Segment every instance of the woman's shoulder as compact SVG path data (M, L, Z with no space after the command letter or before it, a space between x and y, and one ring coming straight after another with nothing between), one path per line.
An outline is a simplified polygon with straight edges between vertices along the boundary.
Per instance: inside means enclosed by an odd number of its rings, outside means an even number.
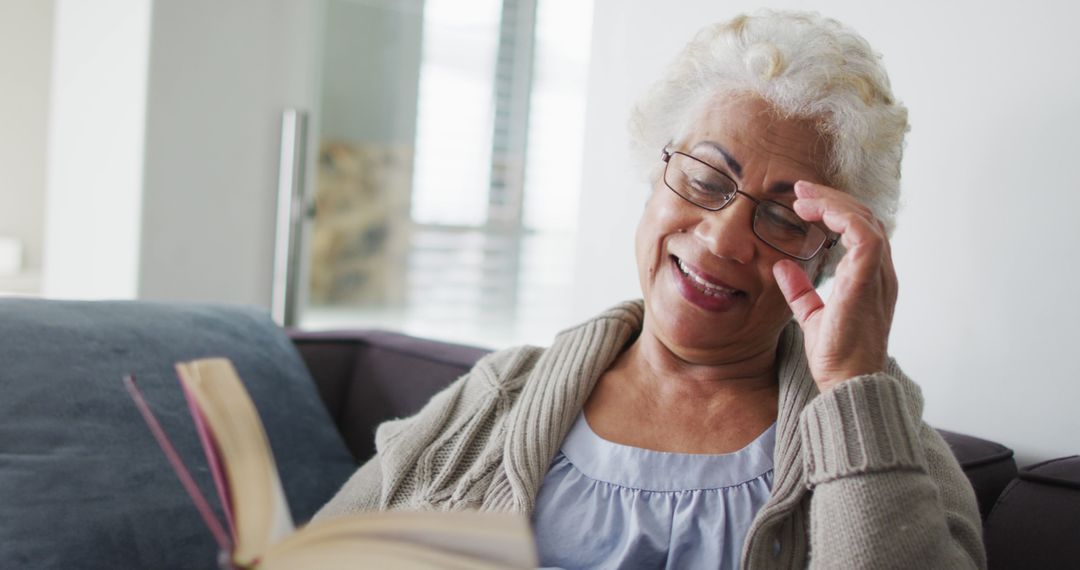
M518 389L544 353L547 348L530 345L519 345L498 350L490 353L481 358L466 376L466 380L470 383L500 389Z
M642 300L630 300L616 305L593 317L562 330L554 338L550 346L545 347L529 345L523 345L506 348L489 353L478 361L468 375L471 382L512 389L521 387L533 370L543 361L563 361L583 352L592 352L602 345L614 342L620 345L639 331L644 317L644 308Z

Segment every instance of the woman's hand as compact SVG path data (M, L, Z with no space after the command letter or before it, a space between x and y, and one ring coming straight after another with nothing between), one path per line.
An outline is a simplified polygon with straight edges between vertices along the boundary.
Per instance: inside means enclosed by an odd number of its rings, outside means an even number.
M889 243L883 226L867 208L850 196L830 187L799 181L795 186L796 199L794 206L796 213L807 222L819 222L840 235L840 240L847 250L837 266L828 303L823 302L803 268L791 260L780 260L772 267L776 281L804 332L806 353L811 372L821 393L849 378L884 370L887 357L887 345L898 289Z

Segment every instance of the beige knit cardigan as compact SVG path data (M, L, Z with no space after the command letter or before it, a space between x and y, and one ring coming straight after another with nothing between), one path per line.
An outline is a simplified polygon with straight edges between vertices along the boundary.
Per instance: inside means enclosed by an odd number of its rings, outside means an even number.
M774 461L774 484L771 497L754 519L742 549L742 568L913 568L922 569L986 567L979 514L972 489L943 439L921 419L923 404L920 389L891 361L886 372L852 378L819 395L805 360L801 330L793 321L783 332L779 346L779 400ZM641 330L645 308L640 300L616 306L596 318L558 334L550 348L520 347L490 354L477 363L474 369L437 395L415 416L383 423L376 432L377 455L357 471L315 518L368 510L412 509L505 511L530 515L548 467L599 377Z

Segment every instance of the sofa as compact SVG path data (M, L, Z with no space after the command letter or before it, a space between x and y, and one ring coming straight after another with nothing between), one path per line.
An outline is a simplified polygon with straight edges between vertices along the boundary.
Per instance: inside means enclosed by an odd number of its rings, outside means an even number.
M213 484L172 366L175 362L209 356L226 356L234 362L264 422L293 517L299 525L308 519L374 451L373 432L382 420L413 414L437 391L470 368L487 350L379 331L310 332L278 328L260 309L222 304L162 303L139 301L95 302L0 299L0 464L0 568L216 568L215 543L121 384L123 374L134 374L146 398L204 494L216 503ZM973 485L983 517L990 568L1080 568L1080 456L1062 458L1017 470L1011 449L973 436L941 430Z

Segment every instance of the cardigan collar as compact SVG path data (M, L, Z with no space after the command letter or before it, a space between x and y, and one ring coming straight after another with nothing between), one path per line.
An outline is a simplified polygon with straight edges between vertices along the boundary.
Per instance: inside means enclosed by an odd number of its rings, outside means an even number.
M518 509L531 514L541 484L556 453L600 376L607 370L629 342L639 334L643 325L645 310L642 299L622 303L594 318L559 334L534 367L511 414L505 444L506 471ZM793 319L783 330L778 345L778 369L779 395L774 458L775 479L772 498L761 511L778 515L797 504L805 487L805 481L798 424L801 411L818 393L805 359L802 332Z

